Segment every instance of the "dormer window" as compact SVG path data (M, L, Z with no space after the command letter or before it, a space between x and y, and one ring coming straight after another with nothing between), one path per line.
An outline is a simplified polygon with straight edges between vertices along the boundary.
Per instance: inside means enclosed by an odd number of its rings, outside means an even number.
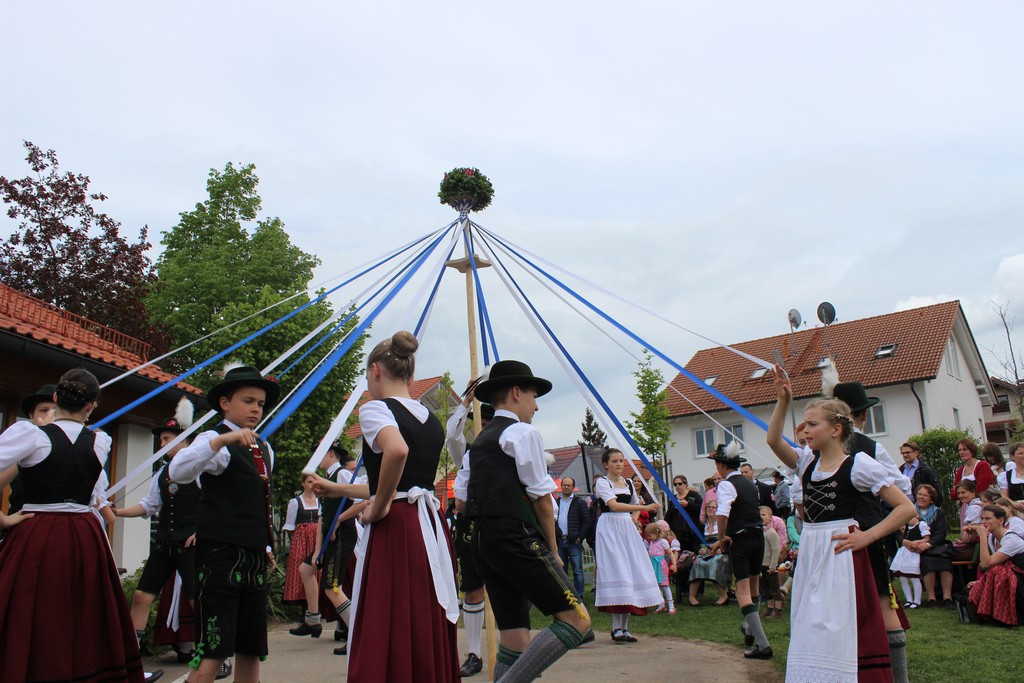
M762 367L758 367L760 368L755 369L751 375L749 379L758 379L764 377L767 373L769 369Z
M894 344L887 344L882 346L876 351L875 358L884 358L893 356L897 346L894 342Z
M719 376L718 375L714 375L709 377L704 380L704 383L709 386L713 385L716 380L717 380Z

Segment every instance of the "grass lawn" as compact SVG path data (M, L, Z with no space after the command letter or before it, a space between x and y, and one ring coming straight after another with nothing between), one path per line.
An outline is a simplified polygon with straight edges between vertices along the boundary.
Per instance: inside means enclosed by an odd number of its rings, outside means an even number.
M909 679L915 682L941 683L945 682L996 683L1024 680L1024 658L1019 656L1024 631L983 625L960 625L955 609L913 609L909 614L911 628L908 632ZM678 614L670 616L666 613L630 618L629 629L637 636L644 634L710 641L736 646L739 658L743 642L739 630L740 614L735 602L723 607L711 606L717 595L709 586L701 607L677 606ZM781 620L763 620L764 627L775 653L773 660L780 671L784 671L789 641L789 616L787 608ZM598 640L609 639L611 617L592 608L593 598L589 585L585 597ZM544 628L551 621L534 609L532 624L534 628Z

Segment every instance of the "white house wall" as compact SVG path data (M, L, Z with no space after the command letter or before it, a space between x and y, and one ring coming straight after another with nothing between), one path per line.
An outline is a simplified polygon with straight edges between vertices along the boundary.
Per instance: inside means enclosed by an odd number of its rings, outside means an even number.
M953 408L958 408L961 429L970 429L976 438L984 440L984 410L979 397L976 385L976 377L972 375L959 343L955 343L955 349L959 366L959 379L954 365L951 375L948 354L942 360L937 377L926 384L927 399L927 416L929 428L939 426L956 427Z
M118 567L126 568L130 573L139 568L148 555L150 534L150 521L142 518L127 518L116 521L113 537L113 549L115 561ZM118 427L116 480L119 480L153 454L154 440L150 429L141 426L121 423ZM118 500L118 506L123 508L137 503L145 496L149 489L149 476L145 477L128 485L129 492L123 501Z

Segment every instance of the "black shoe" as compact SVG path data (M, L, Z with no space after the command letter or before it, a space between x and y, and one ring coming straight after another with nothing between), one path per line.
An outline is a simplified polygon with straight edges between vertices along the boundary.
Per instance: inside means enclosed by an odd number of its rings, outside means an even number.
M743 624L741 623L739 628L744 637L744 642L745 646L750 647L754 645L755 641L755 637L747 632L743 627Z
M479 673L482 671L483 665L482 660L476 655L470 652L460 669L460 675L463 677L469 677Z
M334 632L334 639L336 642L347 641L348 634L347 629L343 630L336 628Z
M309 635L313 638L319 638L323 630L322 623L310 624L305 621L303 621L296 627L289 629L289 633L296 636L305 636Z
M765 660L773 658L773 649L769 646L763 650L756 644L750 649L744 651L743 656L748 659L760 659Z
M146 683L151 683L156 681L160 679L164 674L164 670L158 669L152 672L144 672L144 679Z
M923 606L926 608L934 608L938 607L938 603L935 599L930 599L925 602Z
M178 664L187 664L191 662L195 655L194 651L184 652L178 651L176 656Z
M632 643L637 642L637 638L631 634L628 630L622 630L621 633L621 638L623 642L627 642Z
M338 656L347 655L347 644L340 647L334 648L333 654Z
M947 599L943 600L942 607L949 609L955 609L955 604L953 600L949 598L945 598Z
M615 642L626 642L621 629L615 629L611 634L611 639Z
M216 675L216 680L224 679L231 675L232 671L232 666L230 660L225 660L221 665Z
M592 629L589 628L580 644L582 645L587 643L594 642L595 638L595 635Z

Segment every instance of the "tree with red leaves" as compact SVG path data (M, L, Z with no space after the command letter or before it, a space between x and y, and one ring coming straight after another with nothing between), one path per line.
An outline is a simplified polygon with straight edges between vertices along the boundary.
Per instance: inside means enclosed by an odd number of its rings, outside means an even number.
M137 242L130 243L120 235L120 223L104 213L98 213L92 204L106 200L105 194L89 192L89 176L61 171L55 150L44 151L30 141L23 141L28 153L26 159L34 175L11 180L0 175L0 198L7 207L6 215L16 223L13 232L0 245L0 280L15 289L149 343L158 350L165 349L169 338L162 328L150 325L150 315L143 300L155 277L152 263L145 253L151 246L147 239L147 225L141 228Z

